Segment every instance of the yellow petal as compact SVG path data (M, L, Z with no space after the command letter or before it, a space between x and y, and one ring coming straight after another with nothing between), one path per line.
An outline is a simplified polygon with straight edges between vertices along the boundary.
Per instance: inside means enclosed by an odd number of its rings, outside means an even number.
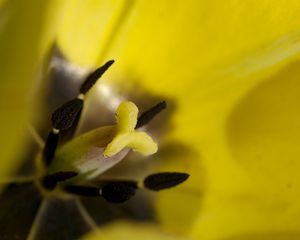
M119 26L122 22L122 16L125 16L127 11L126 9L129 8L133 1L115 0L108 1L104 0L87 0L83 1L79 0L67 0L64 9L64 16L58 27L58 36L57 40L60 47L62 47L62 51L67 54L71 61L82 65L92 67L99 59L99 54L108 50L111 43L110 38L113 37Z
M56 5L54 0L38 1L29 0L31 1L1 1L0 34L0 67L1 65L0 78L1 83L0 92L0 130L1 134L0 143L1 147L0 156L0 175L2 179L6 176L18 166L18 160L22 158L23 148L25 144L21 139L24 135L24 129L26 129L26 123L29 118L28 114L29 110L28 105L28 100L31 89L31 84L35 81L38 74L37 71L42 59L54 38L54 27L59 19L60 9L60 5ZM20 154L17 157L16 153Z
M181 238L170 235L161 231L153 226L149 224L129 223L118 222L100 229L99 230L89 234L81 239L86 240L96 240L100 239L115 240L141 240L139 239L148 240L158 240L156 239L165 240L183 240L187 238Z

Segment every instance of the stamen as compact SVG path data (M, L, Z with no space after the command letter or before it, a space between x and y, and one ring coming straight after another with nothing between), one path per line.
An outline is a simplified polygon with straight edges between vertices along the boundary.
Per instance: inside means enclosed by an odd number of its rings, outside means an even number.
M69 185L64 187L64 190L70 193L81 196L90 197L98 197L100 196L99 189L100 188L89 186L73 185Z
M139 128L147 124L158 114L163 110L166 109L167 105L165 101L161 101L163 102L160 102L148 110L142 113L138 119L135 129Z
M56 186L58 182L62 182L74 177L78 175L79 174L73 171L65 171L63 172L58 172L44 176L41 181L44 187L50 190L54 189Z
M67 139L71 138L74 134L79 121L79 118L82 111L84 98L87 92L96 82L103 74L112 64L113 64L114 60L109 61L89 75L86 80L82 85L80 89L80 92L76 99L71 100L67 102L54 111L51 118L52 122L53 128L64 131L62 132L63 137L62 140L64 141Z
M107 62L102 66L100 67L90 74L89 74L87 78L82 85L80 89L80 93L85 94L90 90L90 89L97 81L108 69L114 62L114 60L111 60Z
M48 135L45 144L42 155L43 157L44 164L47 166L49 166L51 163L55 154L56 149L58 144L59 136L53 129Z
M165 189L174 187L182 183L188 179L189 178L189 174L184 173L172 172L166 172L162 173L158 173L150 175L144 179L144 186L149 189L155 191L157 191Z
M100 193L103 198L109 202L116 203L122 203L128 200L135 195L135 194L137 187L137 183L133 181L113 181L106 184L101 188Z
M81 113L83 106L83 100L77 98L67 102L54 111L51 118L52 122L53 128L60 130L65 130L71 127L79 114Z

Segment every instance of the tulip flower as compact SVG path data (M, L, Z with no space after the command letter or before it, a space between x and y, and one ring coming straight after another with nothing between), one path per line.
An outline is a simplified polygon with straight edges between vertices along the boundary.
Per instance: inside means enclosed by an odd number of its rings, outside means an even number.
M105 172L104 176L141 177L152 173L167 172L184 172L192 176L183 185L168 191L147 194L130 198L135 202L126 206L133 211L121 216L121 222L112 214L121 209L104 204L100 210L95 200L87 200L78 209L86 214L82 222L74 210L76 202L61 203L53 201L53 215L48 217L39 215L37 223L64 226L66 219L79 219L70 229L85 230L85 222L92 231L82 238L91 239L205 239L209 240L286 239L299 239L299 160L299 90L300 6L299 1L254 1L174 1L166 0L158 2L117 0L113 1L96 0L34 1L23 2L6 0L1 2L0 48L1 58L1 118L2 146L0 166L0 176L4 179L11 177L28 153L24 139L26 124L29 120L42 129L49 125L50 117L46 115L65 101L67 97L72 96L80 84L77 80L110 59L115 59L116 63L93 88L85 100L78 134L86 132L101 124L113 122L115 112L120 103L131 101L142 111L165 99L169 107L143 130L158 146L157 154L145 157L132 153L119 164ZM63 78L61 72L55 86L37 80L48 74L43 70L49 61L55 67L58 61L64 72L72 73L75 78ZM15 193L14 198L23 201L30 199L30 190ZM110 146L117 152L123 148L118 144L123 135L115 135L114 141ZM41 232L50 238L57 236L55 227ZM51 55L50 47L55 43L56 53ZM12 209L16 223L19 215ZM9 226L6 231L14 231L15 226ZM79 192L73 186L68 192ZM29 233L37 233L34 225ZM44 99L55 101L46 104ZM144 215L138 218L133 212ZM69 213L64 215L67 204ZM61 92L66 95L60 99ZM32 100L27 103L28 95ZM28 211L29 216L36 214ZM58 49L62 57L58 58Z

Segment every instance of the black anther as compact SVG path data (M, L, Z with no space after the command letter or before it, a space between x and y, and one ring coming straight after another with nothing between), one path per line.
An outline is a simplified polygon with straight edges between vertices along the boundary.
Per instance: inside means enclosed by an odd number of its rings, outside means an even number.
M160 173L152 174L146 177L144 181L144 186L149 189L152 190L157 191L169 188L174 187L180 184L188 179L189 175L189 174L184 173L172 172L163 172L165 173Z
M86 79L81 86L80 91L80 93L85 94L90 90L90 89L97 81L108 69L114 62L114 60L111 60L107 62L102 66L95 70L95 71L88 75Z
M138 119L136 127L135 127L136 129L141 127L145 125L151 121L154 117L167 107L167 105L165 101L161 101L163 102L160 102L148 110L142 113Z

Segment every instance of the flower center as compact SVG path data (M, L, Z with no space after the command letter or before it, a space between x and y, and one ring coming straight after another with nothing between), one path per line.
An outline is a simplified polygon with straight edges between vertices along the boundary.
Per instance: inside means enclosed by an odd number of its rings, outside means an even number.
M114 61L109 61L88 76L81 86L78 97L67 102L62 105L54 111L51 118L52 124L52 129L49 133L44 147L42 153L39 158L39 163L41 171L37 175L37 184L49 192L55 190L57 186L65 192L77 195L86 196L101 196L108 201L117 203L126 201L133 196L138 189L143 188L150 190L156 191L176 186L184 181L188 178L188 174L174 172L158 173L147 176L143 181L129 180L120 180L110 179L105 181L101 181L97 186L86 185L92 180L125 158L130 149L147 156L156 153L157 149L157 145L147 133L138 129L148 123L160 112L167 107L164 101L159 103L143 113L138 118L138 107L132 102L126 101L120 104L116 112L116 125L97 128L70 140L70 141L59 147L59 139L66 133L74 133L78 124L83 107L85 96L94 85L99 77L112 65Z

